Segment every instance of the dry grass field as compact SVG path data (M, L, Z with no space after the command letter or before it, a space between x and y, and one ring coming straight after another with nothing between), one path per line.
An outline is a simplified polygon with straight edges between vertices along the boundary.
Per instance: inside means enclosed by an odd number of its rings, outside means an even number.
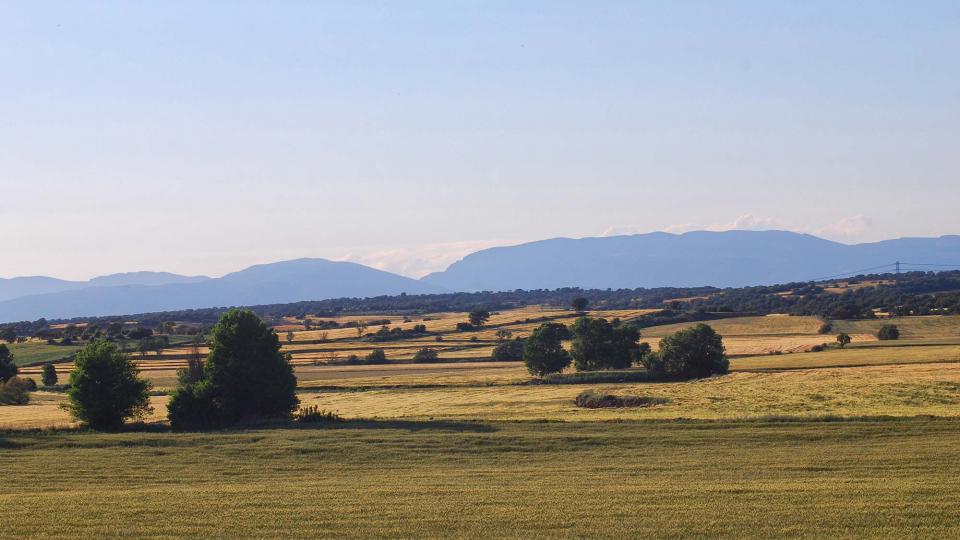
M837 322L835 331L854 331L856 342L846 349L735 357L728 375L689 382L534 385L521 362L446 362L426 364L324 365L330 349L342 356L372 346L349 337L318 345L309 343L310 332L297 332L291 346L302 404L338 412L346 421L331 424L263 426L242 431L170 434L164 424L166 395L152 396L153 411L139 431L116 434L79 432L61 407L63 393L38 391L29 405L0 407L0 458L6 466L5 489L0 495L0 537L151 536L202 537L460 537L667 537L955 537L960 535L960 481L954 465L960 457L960 341L955 336L958 318L896 319L908 340L882 343L871 338L876 322ZM831 342L835 336L817 334L820 319L801 317L756 317L711 321L733 353L802 350L807 343ZM469 358L492 347L495 329L477 331L478 341L450 330L439 344L431 337L379 344L396 360L425 345L449 347L441 356ZM573 401L585 389L665 400L650 407L581 409ZM180 358L141 361L142 373L159 389L173 388ZM521 336L536 324L516 321L546 316L542 310L499 314L502 325ZM652 342L681 326L645 328L645 338ZM427 321L451 330L460 315ZM575 315L560 311L548 315L568 323Z

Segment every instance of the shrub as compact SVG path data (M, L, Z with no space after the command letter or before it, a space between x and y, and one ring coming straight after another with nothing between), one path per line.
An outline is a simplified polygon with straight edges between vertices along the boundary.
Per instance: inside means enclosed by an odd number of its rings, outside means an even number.
M94 429L119 429L127 419L140 417L145 413L150 411L149 400L150 383L138 377L138 370L127 354L121 351L115 344L102 340L96 340L78 352L74 361L74 368L70 375L69 403L66 407L75 418L85 423Z
M470 312L468 316L469 324L475 327L483 326L489 319L491 315L488 310L477 309Z
M638 396L617 396L593 390L588 390L579 394L575 400L576 407L587 408L593 409L600 408L646 407L663 404L670 402L667 398Z
M389 363L384 350L382 349L374 349L364 358L365 364L385 364Z
M577 297L572 300L571 306L575 312L580 313L585 312L589 304L589 302L586 298L582 297Z
M31 379L26 379L15 376L0 384L0 405L25 405L29 403L31 382L34 390L36 386Z
M833 324L828 321L821 324L818 329L818 333L821 334L829 334L833 329Z
M23 382L29 392L37 391L38 387L36 382L33 378L26 377L20 378Z
M884 325L878 330L877 336L879 340L898 340L900 336L899 328L895 325L889 324L888 325Z
M852 337L846 333L842 333L836 336L836 341L841 349L852 342Z
M313 405L299 409L294 418L297 422L304 423L325 423L340 422L344 420L335 412L321 409L317 406Z
M44 364L41 377L42 377L42 382L44 386L53 386L57 384L58 380L58 376L54 364L50 363Z
M548 374L560 372L571 364L571 358L568 352L562 347L562 341L570 337L569 331L564 325L556 323L545 323L534 330L530 337L524 342L523 359L529 372L534 375L541 377Z
M672 378L699 378L728 372L729 364L721 338L709 325L701 323L680 331L661 339L659 352L648 354L644 359L644 364L652 373Z
M282 353L280 341L276 333L251 311L234 309L223 314L211 333L210 348L201 381L180 386L171 397L168 407L171 424L176 429L230 426L249 419L289 417L299 403L296 393L296 379L287 354Z
M571 329L573 338L570 354L578 371L589 371L601 369L621 369L631 367L639 347L638 342L640 334L635 328L612 324L603 318L596 318L580 317L573 325Z
M426 347L428 348L422 348L416 352L412 360L417 363L430 363L438 361L438 354L436 350Z
M519 361L523 359L524 349L524 342L520 340L512 340L510 341L505 341L495 346L491 355L491 360L496 361Z
M456 324L456 330L462 332L467 331L471 331L475 329L475 327L473 324L466 322L460 322Z
M0 383L4 383L13 377L18 373L18 369L14 361L14 357L6 344L0 344Z

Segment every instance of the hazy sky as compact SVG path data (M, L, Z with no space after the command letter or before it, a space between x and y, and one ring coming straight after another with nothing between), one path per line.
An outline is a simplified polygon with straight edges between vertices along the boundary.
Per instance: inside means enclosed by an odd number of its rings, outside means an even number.
M0 276L43 274L69 278L143 269L219 275L251 264L300 257L348 258L415 276L440 267L476 248L543 238L706 228L788 228L847 242L960 232L960 2L712 2L239 2L48 2L26 0L0 3Z

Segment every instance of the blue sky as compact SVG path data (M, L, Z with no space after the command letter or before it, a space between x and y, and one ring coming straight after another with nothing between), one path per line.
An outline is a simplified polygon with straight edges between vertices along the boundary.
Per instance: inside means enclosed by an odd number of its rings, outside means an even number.
M788 228L847 242L960 233L960 2L58 2L26 1L0 4L0 230L5 246L0 276L43 274L72 278L140 268L217 275L252 264L305 256L347 258L415 276L436 269L477 248L549 237L728 228Z

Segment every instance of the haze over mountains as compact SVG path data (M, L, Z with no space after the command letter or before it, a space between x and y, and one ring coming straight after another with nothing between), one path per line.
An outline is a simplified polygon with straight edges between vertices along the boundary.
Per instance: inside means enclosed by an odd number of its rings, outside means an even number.
M0 279L0 322L138 313L195 308L283 303L331 298L489 290L544 289L572 286L587 288L622 288L707 285L732 287L812 280L888 264L898 261L946 265L960 265L960 235L935 238L907 238L854 245L841 244L805 234L782 231L742 231L708 232L701 231L682 234L659 233L580 239L559 238L477 251L445 269L416 280L350 262L335 262L322 259L304 259L259 265L218 278L179 275L160 272L137 272L105 276L81 283L44 277Z

